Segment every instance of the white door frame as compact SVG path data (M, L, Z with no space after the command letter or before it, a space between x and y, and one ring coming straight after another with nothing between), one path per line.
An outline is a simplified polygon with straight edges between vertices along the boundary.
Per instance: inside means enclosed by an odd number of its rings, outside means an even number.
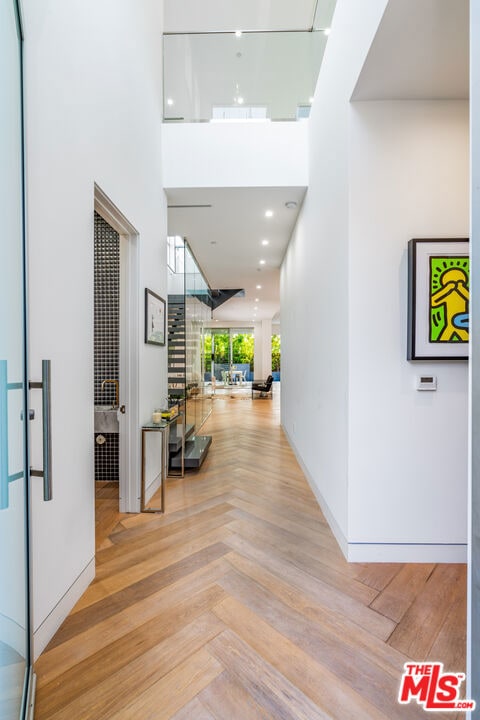
M94 191L94 210L119 233L121 250L120 277L120 377L119 397L120 405L126 405L126 415L119 414L120 451L119 464L119 512L139 512L139 474L140 452L139 413L139 277L139 233L95 182Z

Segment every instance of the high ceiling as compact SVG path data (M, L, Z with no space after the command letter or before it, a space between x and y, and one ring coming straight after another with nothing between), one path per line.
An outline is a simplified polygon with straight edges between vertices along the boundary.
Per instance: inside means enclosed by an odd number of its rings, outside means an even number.
M248 324L266 318L279 317L279 268L293 229L305 192L305 187L267 188L224 188L167 190L168 204L169 234L186 237L212 288L245 288L245 298L232 298L214 312L214 318L226 322L240 322ZM165 0L165 33L207 33L244 31L306 31L329 28L336 0L221 0ZM212 205L212 208L172 208L171 205ZM295 209L287 209L284 204L289 201L297 202ZM274 216L266 220L264 212L268 209L274 210ZM262 246L261 240L268 240L270 245ZM259 260L265 260L265 265L260 265ZM254 317L254 306L258 307Z
M248 323L274 317L279 311L279 269L305 193L305 188L212 188L167 190L169 234L186 237L212 288L245 288L245 297L233 298L214 311L214 319ZM295 202L296 206L290 209L285 206L285 202ZM274 214L269 218L265 217L266 210L272 210ZM268 239L268 245L261 244Z
M390 0L362 70L352 100L466 99L469 95L469 0Z
M245 287L246 297L229 300L215 312L214 317L220 321L237 321L250 324L254 320L253 309L258 304L255 320L277 316L279 308L279 268L305 192L305 188L227 188L167 190L169 205L211 205L211 208L169 208L169 233L186 236L212 288ZM421 99L463 99L468 97L468 0L390 0L355 88L352 100ZM328 27L336 0L223 0L165 0L165 32L210 32L243 30L305 30ZM290 200L298 202L295 210L287 210L284 203ZM268 221L264 215L266 209L275 210L275 216ZM261 239L269 239L269 246L261 246ZM265 265L259 266L260 259L265 259Z
M336 0L201 0L165 0L165 32L188 32L255 31L309 30L313 28L326 28L326 18L330 18Z

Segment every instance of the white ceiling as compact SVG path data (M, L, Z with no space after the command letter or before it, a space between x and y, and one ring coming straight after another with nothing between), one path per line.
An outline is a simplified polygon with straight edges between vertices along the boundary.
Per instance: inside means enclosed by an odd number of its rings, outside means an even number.
M352 99L357 100L418 99L467 99L469 91L469 0L390 0L358 80Z
M255 297L259 298L256 320L277 316L279 308L279 268L306 189L298 188L227 188L167 190L169 205L208 204L211 208L169 209L169 234L178 234L187 238L212 288L245 288L246 298L232 298L216 311L214 317L220 321L238 321L249 325L254 319ZM353 94L354 100L393 99L461 99L468 97L468 0L390 0ZM262 30L307 29L311 27L315 10L315 0L203 0L166 0L166 32L200 32L241 29ZM320 16L324 11L329 18L336 0L318 0L317 27L322 27ZM284 203L295 199L298 204L296 211L287 210ZM270 221L263 216L268 207L276 212ZM271 242L266 248L261 245L263 237ZM259 261L262 257L267 263L260 268ZM256 284L261 284L263 289L256 291Z
M219 188L167 189L169 234L186 237L212 288L245 288L245 298L232 298L214 312L214 318L220 321L239 321L248 323L274 317L279 311L279 269L305 193L305 188L293 187L276 188ZM172 208L171 205L212 205L204 208ZM297 201L297 207L292 210L285 207L286 201ZM266 209L274 210L273 218L265 218ZM263 239L269 239L267 247L260 244ZM260 265L260 259L265 259L265 265ZM254 309L257 304L258 310L254 318ZM263 287L259 290L255 289L257 284Z
M279 307L279 268L294 226L306 188L243 188L167 190L169 205L211 204L213 208L181 209L169 209L169 234L186 236L212 288L245 288L246 298L233 298L215 311L214 317L220 321L249 323L253 321L255 298L259 298L256 320L278 317ZM201 0L165 0L165 33L207 33L243 31L272 31L324 29L330 26L336 0ZM306 103L313 92L313 86L305 91L297 101ZM252 68L252 82L258 84L258 65L263 60L257 56L257 68ZM298 204L296 210L287 210L284 203L294 199ZM263 215L268 207L275 211L275 216L268 221ZM265 237L271 242L266 248L260 244ZM181 110L176 107L172 109L176 117ZM264 266L259 265L260 258L267 260ZM216 62L224 63L217 52ZM258 284L262 285L261 291L255 288ZM242 88L243 95L249 88Z
M274 31L289 30L307 30L326 27L336 0L308 0L201 0L165 0L165 32L214 32L242 30L249 31L270 30Z

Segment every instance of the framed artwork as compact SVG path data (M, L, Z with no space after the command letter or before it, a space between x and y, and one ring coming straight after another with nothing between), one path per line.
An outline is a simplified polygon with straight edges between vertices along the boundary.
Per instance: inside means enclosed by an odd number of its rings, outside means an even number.
M468 239L411 239L408 246L408 360L468 360L470 264Z
M147 288L145 290L145 343L153 344L163 346L165 345L166 319L166 305L165 300Z

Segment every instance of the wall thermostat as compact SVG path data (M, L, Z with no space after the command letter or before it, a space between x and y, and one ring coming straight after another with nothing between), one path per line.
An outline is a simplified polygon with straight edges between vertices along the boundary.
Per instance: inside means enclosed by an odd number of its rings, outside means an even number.
M419 391L435 391L437 388L437 377L432 375L419 375L416 379L416 389Z

